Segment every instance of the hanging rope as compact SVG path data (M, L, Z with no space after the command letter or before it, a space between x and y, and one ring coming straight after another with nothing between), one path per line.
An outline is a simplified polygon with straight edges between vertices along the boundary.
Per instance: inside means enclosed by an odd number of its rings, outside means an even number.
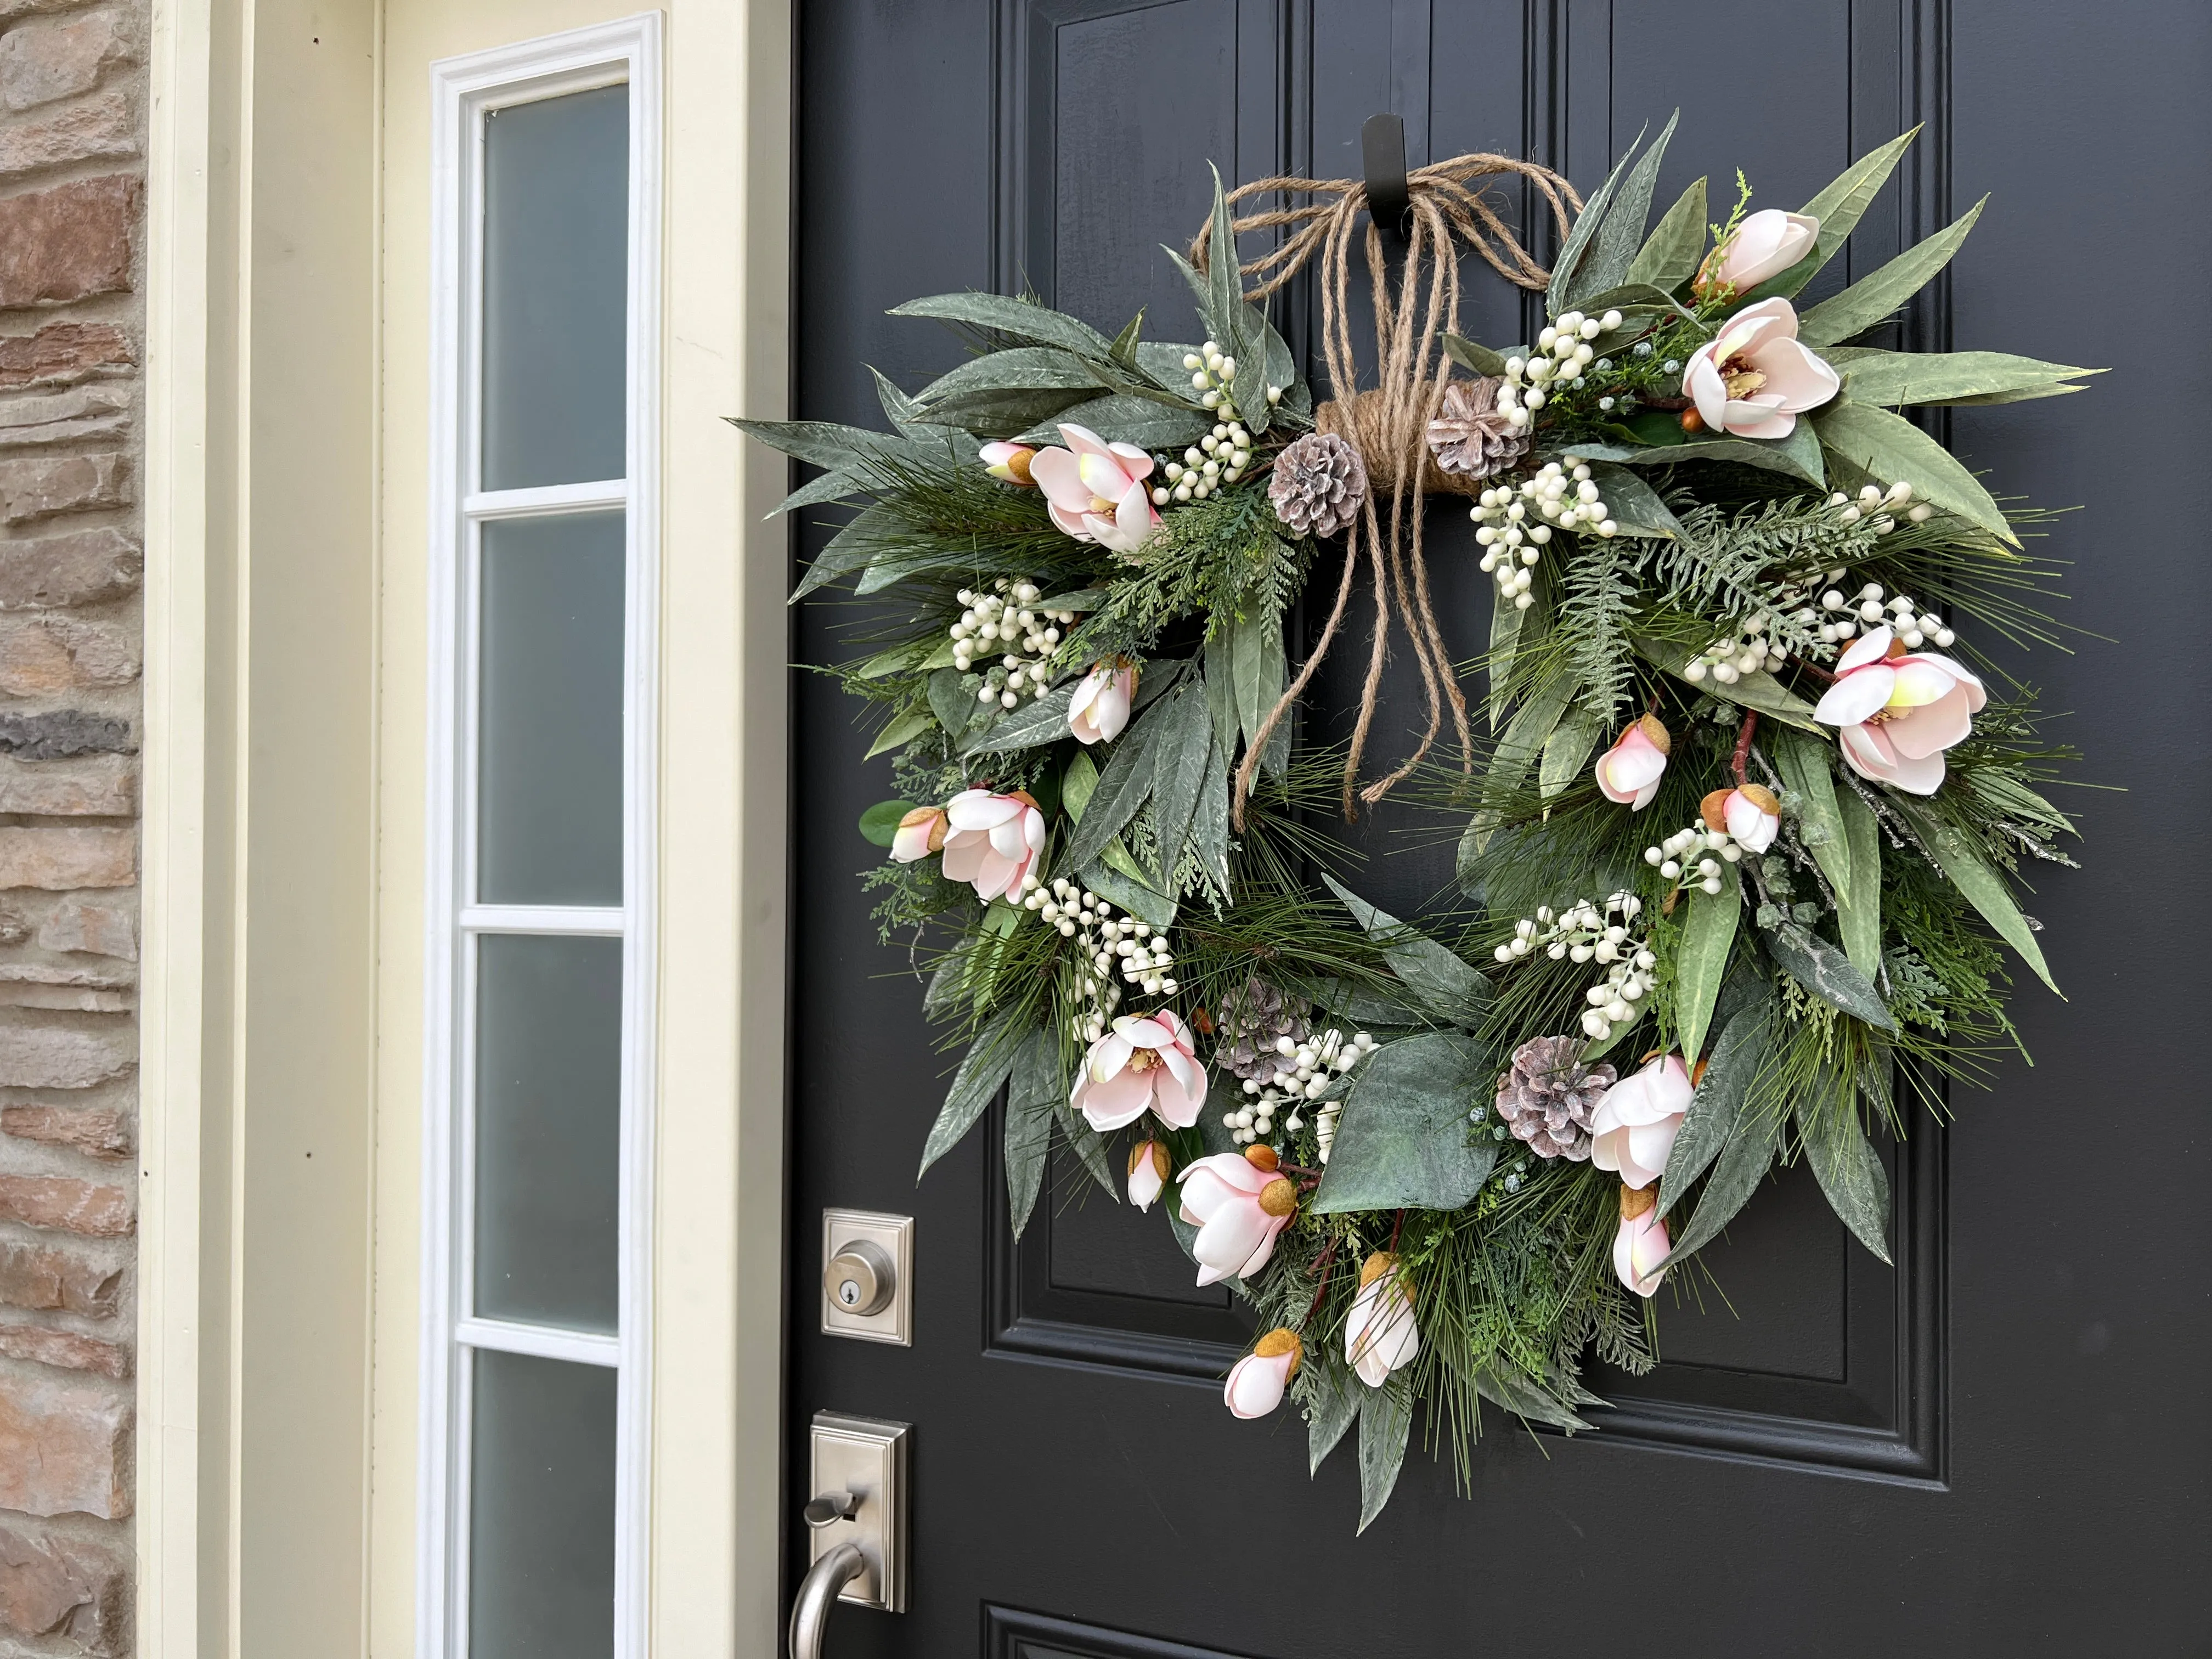
M1363 182L1271 176L1230 192L1231 205L1256 196L1305 196L1305 205L1263 210L1232 221L1236 233L1288 228L1282 242L1239 270L1258 283L1244 296L1255 303L1279 291L1310 264L1318 264L1322 348L1333 398L1316 409L1316 429L1344 437L1359 454L1370 478L1359 519L1347 530L1344 571L1330 614L1313 651L1250 741L1236 779L1234 817L1240 830L1255 772L1269 738L1309 684L1340 627L1364 550L1376 600L1367 678L1344 775L1343 807L1347 820L1356 817L1355 796L1372 805L1416 768L1432 747L1449 709L1466 770L1472 769L1474 734L1431 602L1423 545L1424 498L1429 494L1476 494L1481 483L1442 472L1431 460L1425 437L1449 378L1437 344L1439 334L1457 331L1461 289L1455 237L1508 280L1526 289L1545 289L1550 274L1531 257L1482 193L1492 180L1518 176L1537 187L1564 238L1582 200L1565 179L1536 163L1480 152L1411 171L1406 257L1393 295L1382 234L1370 218L1364 245L1377 337L1377 386L1358 392L1349 320L1352 252L1357 222L1368 206ZM1394 608L1413 646L1427 701L1427 724L1415 752L1389 775L1359 789L1357 779L1378 701ZM1191 243L1192 265L1207 270L1211 219ZM1376 499L1386 485L1391 494L1386 521Z

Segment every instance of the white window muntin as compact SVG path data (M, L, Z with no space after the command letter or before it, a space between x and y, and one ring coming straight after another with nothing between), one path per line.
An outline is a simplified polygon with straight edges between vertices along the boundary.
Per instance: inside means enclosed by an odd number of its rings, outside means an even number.
M614 1650L624 1659L645 1653L652 1034L658 509L660 87L660 19L651 14L433 64L430 565L431 651L423 1333L417 1649L427 1659L466 1653L471 1353L486 1349L611 1368L617 1371ZM623 902L605 908L476 903L478 653L482 528L489 520L614 508L624 517ZM601 936L623 941L617 1331L611 1336L475 1316L474 1034L478 938L485 933ZM479 489L483 424L482 337L485 123L494 110L617 83L629 86L628 203L624 477L498 492Z

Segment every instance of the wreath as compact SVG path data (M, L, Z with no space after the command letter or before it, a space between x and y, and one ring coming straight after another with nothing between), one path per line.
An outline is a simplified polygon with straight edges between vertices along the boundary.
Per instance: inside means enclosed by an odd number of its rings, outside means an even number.
M1981 208L1814 306L1795 303L1850 236L1914 135L1870 153L1796 213L1735 207L1711 227L1702 179L1645 231L1668 127L1587 201L1540 166L1480 155L1416 170L1398 259L1353 183L1277 177L1224 193L1184 259L1206 337L1192 344L1103 333L1030 299L957 293L897 307L963 330L975 355L912 396L876 375L889 429L744 421L744 429L821 471L784 504L857 506L797 586L883 597L854 624L867 653L834 672L873 712L898 793L859 825L890 859L866 876L885 940L911 932L929 969L925 1006L962 1054L921 1158L925 1171L1003 1097L1006 1200L1017 1235L1033 1210L1055 1135L1108 1193L1163 1208L1203 1284L1229 1283L1266 1330L1224 1383L1237 1417L1302 1407L1316 1466L1357 1422L1364 1529L1394 1487L1416 1401L1451 1437L1462 1480L1482 1402L1571 1432L1587 1426L1586 1355L1634 1373L1656 1363L1655 1292L1730 1222L1773 1165L1803 1159L1849 1231L1886 1262L1889 1188L1875 1144L2018 1040L2004 1007L2014 960L2051 981L2016 881L2023 857L2061 862L2072 825L2041 790L2065 752L2038 738L2034 694L1983 653L2053 641L2048 567L2019 545L2038 512L2004 506L1900 407L2000 404L2077 391L2084 369L1991 352L1914 353L1859 344L1952 259ZM1455 897L1415 925L1362 899L1352 854L1327 828L1397 789L1460 827ZM1425 505L1462 498L1495 599L1480 705L1471 708L1431 604ZM1300 741L1299 702L1364 580L1373 599L1365 693L1347 744ZM1534 343L1492 349L1458 332L1462 251L1547 299ZM1401 634L1425 705L1406 757L1364 784L1383 661ZM1316 404L1266 307L1302 271L1316 281L1331 401ZM1284 640L1322 542L1342 552L1325 618L1294 673ZM1561 241L1547 273L1485 194L1504 182L1550 209ZM1376 314L1372 386L1358 391L1347 299L1358 252ZM1271 239L1240 270L1237 236Z

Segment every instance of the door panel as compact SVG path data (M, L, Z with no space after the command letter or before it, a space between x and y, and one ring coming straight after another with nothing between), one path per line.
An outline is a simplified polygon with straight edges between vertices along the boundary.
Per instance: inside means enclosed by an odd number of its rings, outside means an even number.
M2081 799L2093 867L2045 884L2042 911L2072 1004L2024 989L2018 1012L2036 1067L2001 1061L1990 1091L1962 1091L1954 1132L1923 1118L1893 1158L1893 1271L1850 1241L1802 1172L1774 1181L1708 1257L1714 1283L1661 1296L1662 1366L1644 1378L1598 1376L1600 1432L1571 1440L1493 1419L1472 1462L1470 1502L1417 1444L1389 1508L1355 1541L1356 1476L1344 1452L1308 1482L1302 1424L1229 1419L1217 1383L1251 1328L1243 1310L1197 1290L1167 1231L1058 1166L1023 1240L1009 1239L990 1124L915 1188L912 1173L947 1070L853 877L868 852L844 827L890 789L832 681L798 678L799 852L795 970L792 1468L817 1407L915 1422L914 1610L901 1618L840 1613L840 1655L1060 1654L1322 1654L1459 1650L1482 1640L1565 1653L1631 1628L1655 1651L2046 1651L2124 1630L2142 1652L2186 1652L2206 1543L2207 1432L2183 1392L2212 1352L2206 1315L2181 1278L2209 1243L2179 1100L2099 1105L2114 1030L2179 1075L2193 1018L2112 930L2137 868L2173 856L2207 809L2202 741L2131 726L2153 662L2191 690L2204 675L2172 597L2203 600L2208 578L2155 538L2149 501L2105 482L2185 427L2171 363L2091 398L2130 399L2125 428L2088 400L1959 412L1951 437L1969 462L2048 503L2087 502L2089 534L2062 523L2050 550L2073 558L2130 546L2076 618L2130 643L2039 657L2034 672L2104 780L2172 778L2159 793ZM1948 276L1893 325L1911 343L2022 350L2075 362L2150 365L2081 240L2106 235L2179 293L2209 252L2201 216L2150 247L2106 182L2195 199L2207 120L2178 65L2204 63L2209 24L2179 0L2138 5L2130 42L1964 0L1685 1L1477 0L936 0L894 7L825 3L803 8L799 414L875 422L864 361L910 387L958 360L951 337L880 313L918 293L1024 287L1110 331L1144 305L1151 338L1189 338L1189 304L1157 245L1185 243L1206 208L1211 159L1231 178L1357 173L1359 122L1385 107L1404 114L1413 163L1479 148L1539 156L1591 188L1641 128L1683 106L1659 199L1709 173L1721 214L1738 164L1769 205L1795 206L1864 150L1918 122L1923 137L1814 297L1864 273L1990 189L1998 207ZM819 1210L833 1203L918 1216L916 1346L884 1350L815 1334ZM1401 914L1449 901L1449 841L1389 803L1352 830L1370 896ZM1440 509L1429 526L1432 583L1455 654L1482 650L1490 606L1462 515ZM1323 742L1348 732L1365 653L1341 650L1318 676L1307 731ZM1533 301L1476 270L1462 319L1479 337L1527 338ZM1423 707L1410 658L1393 664L1378 770ZM836 660L856 609L803 609L801 660ZM1285 319L1316 362L1304 298L1291 294ZM2084 1115L2125 1138L2074 1146ZM801 558L829 532L799 527Z

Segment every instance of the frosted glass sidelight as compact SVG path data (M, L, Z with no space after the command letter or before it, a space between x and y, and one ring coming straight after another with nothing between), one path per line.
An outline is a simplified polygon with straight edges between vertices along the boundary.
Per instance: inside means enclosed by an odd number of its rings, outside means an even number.
M481 637L477 899L487 903L617 906L623 900L624 579L623 520L619 513L490 520L482 529Z
M476 1138L475 1312L480 1316L606 1333L617 1330L618 1310L619 1115L622 942L614 939L487 934L478 938Z
M615 86L502 107L485 118L482 489L491 490L622 478L625 474L629 88Z
M614 1649L617 1376L615 1370L479 1349L474 1354L470 1562L469 1659L605 1659Z

